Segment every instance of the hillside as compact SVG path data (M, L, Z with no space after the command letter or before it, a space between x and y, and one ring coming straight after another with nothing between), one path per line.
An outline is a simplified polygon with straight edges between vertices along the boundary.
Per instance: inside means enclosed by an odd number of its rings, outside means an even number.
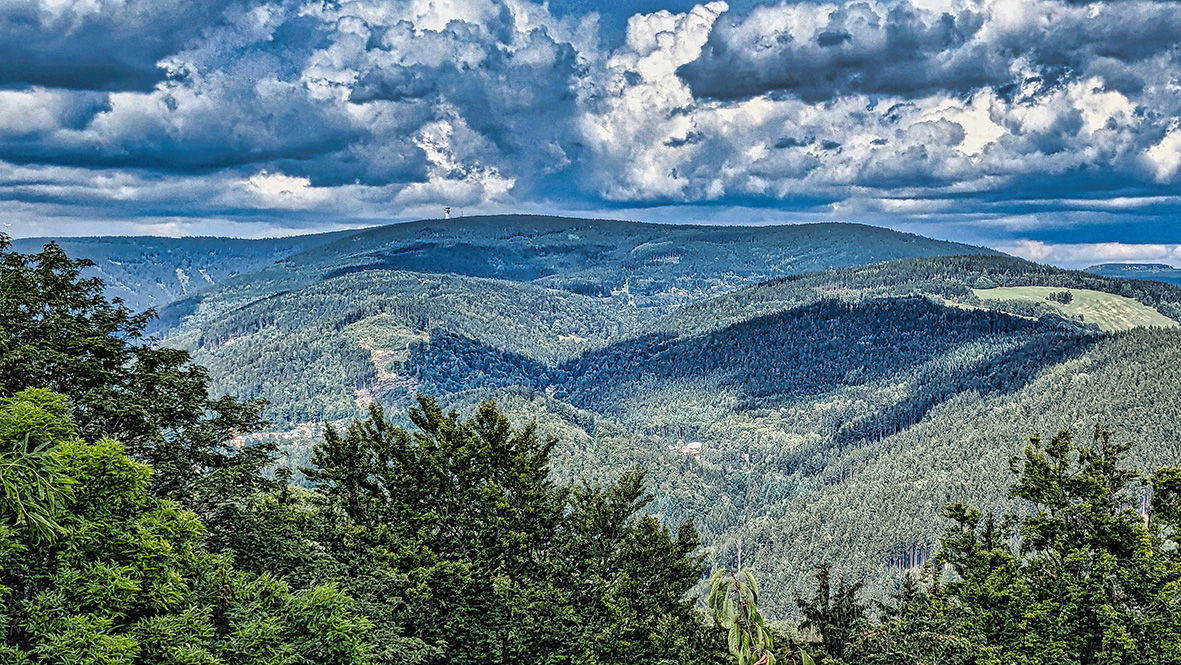
M233 311L203 328L187 328L170 337L167 343L190 350L197 361L211 369L214 389L252 398L261 397L271 401L270 418L286 423L360 416L366 402L376 398L389 405L405 406L419 389L436 393L525 382L520 373L510 368L525 364L541 368L603 344L638 325L640 314L633 308L621 308L594 298L528 284L449 275L374 270L343 275L290 292L281 293ZM448 382L428 381L421 373L407 372L397 366L427 339L434 348L461 339L473 350L459 353L476 359L463 367L439 360L429 364L435 374L448 376Z
M909 259L888 263L817 272L776 280L723 295L712 300L683 307L656 321L637 333L660 332L695 334L734 322L807 304L825 297L857 300L866 298L922 295L960 306L985 307L976 290L1003 287L1050 287L1054 290L1084 289L1127 298L1172 321L1181 321L1181 288L1160 282L1107 278L1080 271L1070 271L1003 256L961 256ZM987 307L1019 315L1060 317L1062 313L1050 301L1026 302L999 300L987 303ZM1153 319L1166 325L1164 319Z
M1062 429L1073 429L1081 442L1090 443L1090 433L1097 423L1114 430L1119 440L1136 442L1134 465L1142 470L1175 463L1181 453L1181 433L1176 424L1181 405L1181 333L1175 330L1143 329L1107 339L1083 355L1047 369L1020 391L982 396L968 393L945 402L912 428L862 447L836 451L826 457L823 471L797 481L798 492L771 508L764 503L745 513L730 538L742 538L760 568L788 588L807 583L809 560L831 560L855 575L866 575L878 594L889 591L896 580L883 573L921 564L934 550L946 523L938 517L947 502L965 500L998 513L1017 510L1020 504L1008 497L1010 458L1019 454L1035 431L1047 437ZM746 496L766 497L785 481L771 463L757 466L746 480ZM790 610L791 600L781 595L773 603Z
M832 560L840 571L868 578L868 594L879 598L892 590L900 570L926 560L944 526L939 515L946 502L969 497L995 507L1009 506L1007 462L1033 431L1088 430L1097 419L1141 443L1142 464L1160 463L1181 432L1167 432L1168 414L1181 414L1175 391L1181 380L1171 356L1181 354L1181 331L1159 328L1111 334L1040 303L1010 304L1014 312L999 311L1000 303L975 297L974 286L1002 283L1055 290L1089 285L1097 293L1120 292L1145 311L1178 313L1181 291L1170 286L1112 280L1001 257L935 257L817 272L749 287L671 312L661 319L620 321L619 334L599 336L577 355L552 354L439 324L432 335L394 334L399 350L387 368L468 413L482 398L492 396L520 425L533 421L560 438L552 472L558 479L605 481L634 464L648 468L655 495L653 510L671 524L694 518L715 562L726 563L740 538L749 564L766 581L765 604L779 617L795 612L789 591L807 586L811 562ZM305 464L313 439L293 447L288 464ZM494 293L503 280L476 280L469 285ZM600 301L571 295L571 304Z
M1116 430L1120 439L1138 442L1135 463L1142 469L1175 462L1181 451L1176 417L1160 417L1181 412L1181 331L1166 329L1141 329L1091 340L1075 352L1044 360L1018 384L1004 388L974 387L946 395L928 411L894 430L880 425L874 435L841 442L839 423L850 414L871 415L890 410L891 400L904 399L912 389L960 375L957 371L937 376L906 375L868 385L840 387L788 401L778 407L749 410L732 408L737 401L712 382L680 382L660 388L650 385L646 403L631 405L632 423L569 406L535 391L509 390L456 394L454 406L469 410L479 396L491 395L522 424L534 420L563 439L555 451L554 475L562 479L608 479L614 471L638 463L649 469L655 495L653 510L672 524L692 517L708 543L711 562L732 565L737 540L743 541L744 561L765 581L763 603L775 617L795 613L791 591L809 586L814 561L832 561L840 573L867 578L867 595L880 598L894 591L901 571L921 565L931 556L946 525L940 516L946 503L963 499L997 512L1019 508L1008 496L1010 457L1019 453L1032 433L1072 428L1083 440L1097 422ZM704 443L698 459L680 448L690 439ZM946 360L975 358L981 346L969 346Z
M654 511L670 525L694 518L712 562L731 562L737 539L744 541L744 558L765 582L765 604L774 617L792 614L791 591L805 586L811 563L829 559L842 572L866 577L873 598L890 593L901 569L922 563L942 531L941 506L961 498L1007 507L1008 459L1034 430L1091 429L1096 420L1141 443L1140 462L1159 462L1179 436L1167 424L1181 419L1175 355L1181 354L1181 290L1169 284L1057 269L987 252L851 225L749 228L661 227L614 222L519 217L509 228L504 218L469 219L453 227L427 221L364 231L297 253L164 306L159 330L209 368L214 391L271 401L268 414L284 432L288 466L305 466L316 439L291 428L295 423L348 420L375 400L400 419L417 391L425 392L466 413L490 395L519 425L532 421L560 438L551 472L559 480L609 481L636 463L650 471ZM1044 296L1065 290L1075 294L1070 307ZM890 251L902 257L867 264Z
M95 265L83 273L88 277L97 277L103 280L107 297L119 297L132 309L138 311L161 306L239 274L250 272L291 254L343 237L352 232L337 232L255 240L217 237L193 237L173 238L149 236L128 237L22 238L13 240L13 249L23 253L37 252L49 241L58 243L70 257L92 260Z
M872 597L890 593L901 569L924 562L944 527L939 515L947 501L973 497L987 506L1008 507L1008 460L1035 430L1050 433L1067 426L1085 433L1098 421L1139 443L1142 466L1165 463L1179 435L1160 414L1181 414L1181 374L1173 357L1181 353L1181 332L1161 327L1110 334L1047 309L1006 314L972 299L975 283L1053 283L1059 288L1081 283L1130 294L1175 314L1181 291L1165 286L1159 289L1006 259L954 257L908 261L813 274L752 287L676 311L633 336L568 361L531 383L555 382L554 397L529 389L502 389L491 393L523 423L533 419L563 437L554 473L564 478L608 478L611 470L639 463L652 471L658 513L673 523L692 517L711 546L710 558L725 564L740 538L753 568L771 582L765 600L776 614L795 611L788 591L806 586L813 561L832 560L839 570L867 578ZM469 408L485 391L472 390L454 396L459 408ZM685 454L686 441L701 442L700 458Z
M441 393L514 383L544 387L551 379L505 368L533 361L550 367L624 336L674 307L799 270L854 265L886 258L984 250L861 225L832 224L768 227L700 227L524 216L501 216L396 224L359 232L286 257L251 273L234 277L162 308L152 331L170 344L189 350L213 371L214 387L242 397L260 397L271 401L269 416L283 423L351 417L372 397L399 406L417 389ZM392 336L399 342L374 345L373 338ZM435 343L412 349L408 342L428 339Z
M670 225L536 216L506 215L394 224L359 232L288 257L165 307L153 331L162 337L178 326L198 327L261 299L345 275L380 270L459 275L522 282L612 301L619 305L661 312L762 281L809 271L852 266L904 258L956 254L997 254L991 250L856 224L819 224L751 227Z

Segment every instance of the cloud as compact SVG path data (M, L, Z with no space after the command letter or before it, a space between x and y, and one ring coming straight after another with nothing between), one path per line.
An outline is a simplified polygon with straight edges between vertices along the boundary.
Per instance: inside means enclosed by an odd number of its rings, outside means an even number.
M512 172L523 191L545 188L547 180L577 160L581 142L573 127L578 112L575 92L583 66L573 43L585 38L586 26L558 24L541 8L525 3L407 3L403 12L391 12L387 3L351 2L316 17L337 27L327 35L328 44L311 55L303 77L311 89L343 100L351 116L360 120L374 140L362 139L366 153L356 161L382 166L367 157L373 145L398 146L418 159L417 181L424 180L432 166L415 135L439 120L454 125L457 118L470 130L469 141L454 147L469 166ZM358 175L364 182L406 179L397 171L388 177L375 168ZM457 180L467 177L456 171Z
M1158 263L1172 265L1181 265L1181 244L1136 244L1115 242L1097 243L1047 243L1039 241L1023 240L995 246L998 250L1037 262L1048 263L1071 268L1083 268L1102 263Z
M80 90L150 90L167 75L159 62L200 36L234 0L189 0L185 2L159 2L152 0L98 0L76 1L35 0L9 0L0 4L0 86L29 85Z
M36 87L22 90L0 90L0 107L4 112L0 114L0 140L22 139L64 128L76 128L86 123L97 114L108 107L105 96L94 93L78 93L71 91Z
M331 199L333 195L325 188L312 187L310 179L303 177L294 177L279 173L269 173L264 170L248 178L242 185L252 195L257 197L258 207L288 209L303 209L317 206Z
M1171 52L1181 25L1181 16L1172 2L1139 1L1071 4L1050 0L1019 1L1014 0L956 1L927 8L905 1L856 0L842 4L801 3L755 8L746 16L716 22L700 57L678 70L697 97L732 100L772 93L790 94L808 101L823 101L854 93L918 97L940 92L966 94L983 87L1016 89L1030 78L1053 81L1066 77L1100 75L1119 88L1136 89L1144 84L1136 71L1127 67Z
M694 177L694 168L703 154L709 154L718 141L702 142L689 91L675 75L676 68L697 56L715 19L729 7L723 2L713 2L680 15L664 11L630 18L624 44L604 64L596 87L584 94L583 106L588 110L579 118L579 128L591 152L588 173L600 195L610 200L665 199L710 198L715 185Z
M1174 128L1158 143L1147 150L1145 154L1152 165L1157 179L1162 182L1168 182L1174 178L1181 169L1181 129Z
M527 0L343 0L326 4L293 0L199 0L183 4L129 0L0 0L0 196L27 219L238 219L303 228L330 213L344 224L436 213L443 205L488 210L653 210L658 206L701 206L707 211L772 209L781 221L836 219L925 228L934 235L992 242L1020 236L1052 244L1069 232L1143 237L1177 234L1175 188L1181 169L1181 66L1175 46L1181 15L1165 2L1076 3L1065 0L859 0L765 4L750 1L668 4L670 9L623 15L626 2L590 12L592 2L548 6Z
M587 43L594 21L559 22L539 6L509 2L409 2L356 1L325 5L281 4L235 5L216 23L204 27L200 38L152 63L165 75L146 90L119 90L102 95L36 87L0 92L0 101L11 113L0 124L0 158L13 164L136 170L194 178L224 170L236 171L239 180L263 171L307 179L313 187L397 187L384 195L412 199L424 188L441 194L456 190L438 184L451 179L459 190L503 198L505 188L517 186L522 197L551 185L562 189L572 176L565 170L577 159L581 141L574 130L577 77L582 66L571 42ZM421 139L443 123L458 140L447 148L447 169ZM270 198L277 207L289 208L292 198ZM59 21L63 34L74 34Z

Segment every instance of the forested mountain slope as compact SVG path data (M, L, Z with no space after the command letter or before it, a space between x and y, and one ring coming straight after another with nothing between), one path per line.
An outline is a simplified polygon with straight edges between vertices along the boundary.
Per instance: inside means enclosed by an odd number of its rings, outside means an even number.
M172 345L187 349L212 370L215 387L243 397L263 397L272 403L269 415L282 423L356 416L369 398L403 408L416 389L441 393L518 383L538 388L556 380L524 366L533 361L550 367L621 337L678 304L699 300L771 277L810 269L852 265L889 258L984 250L861 225L831 224L767 227L677 226L530 216L496 216L397 224L358 232L287 257L251 273L234 277L162 308L149 329Z
M217 237L193 237L173 238L150 236L129 237L25 238L13 240L13 250L25 253L36 253L49 241L57 242L71 257L93 261L95 265L83 272L88 276L103 279L106 296L122 298L129 308L138 311L163 305L236 275L249 272L289 255L348 235L353 232L336 232L288 237L253 240Z
M946 523L938 518L947 502L969 501L998 513L1017 510L1021 505L1008 496L1010 458L1019 454L1034 431L1048 437L1062 429L1073 429L1085 443L1096 424L1115 431L1120 441L1136 441L1134 467L1144 469L1181 460L1181 334L1176 330L1141 329L1107 339L1085 354L1045 370L1027 386L1011 394L962 394L939 406L914 427L864 446L830 451L822 472L802 479L795 496L772 504L768 500L782 483L782 467L772 453L745 476L742 496L755 499L735 521L743 524L726 538L741 538L752 561L789 589L804 583L809 574L807 560L831 560L850 573L866 576L880 595L896 582L885 571L920 564L933 550ZM740 450L718 456L735 463ZM781 595L774 601L786 608L791 600Z
M959 255L909 259L893 262L814 272L775 280L722 295L712 300L683 307L637 332L674 332L678 334L694 334L738 321L795 307L827 297L849 299L922 295L962 305L995 309L1025 316L1061 315L1051 302L1039 303L995 301L984 302L975 292L1000 287L1056 287L1064 290L1085 289L1123 296L1137 301L1175 321L1181 321L1181 288L1162 282L1108 278L1086 272L1065 270L1010 257Z
M1047 301L983 300L976 296L999 286L1086 288L1096 293L1123 294L1157 316L1181 316L1181 290L1163 283L1116 280L994 256L956 256L913 259L809 273L746 288L654 318L659 309L506 280L396 271L383 268L350 271L296 289L253 300L200 325L196 316L175 330L167 343L188 349L211 370L215 388L244 397L270 400L269 416L280 424L353 417L372 399L402 409L417 390L437 395L514 385L553 392L559 399L608 414L636 428L694 427L725 414L772 408L802 396L893 380L887 391L905 390L905 398L874 397L874 414L829 410L826 424L842 442L895 431L916 421L935 404L963 390L1013 390L1044 366L1083 351L1099 330L1092 322L1071 319Z
M1156 464L1176 437L1165 425L1181 419L1177 396L1181 331L1162 329L1124 331L1084 303L1113 301L1155 325L1173 326L1181 316L1181 289L1161 282L1120 280L993 255L920 255L947 246L916 244L916 256L867 265L856 263L886 250L858 248L852 238L865 228L835 225L773 229L695 228L527 218L512 232L490 219L430 222L373 229L303 252L165 307L161 330L210 369L215 390L272 401L268 414L278 424L352 418L372 399L400 414L418 390L465 410L491 395L521 424L533 420L562 439L554 453L554 476L607 480L636 463L652 471L654 511L669 524L695 519L714 562L731 564L736 543L763 580L769 610L780 617L794 611L790 593L803 587L812 563L830 559L840 572L867 576L869 593L879 598L891 589L899 569L923 562L944 526L938 516L946 502L962 498L1001 508L1007 504L1007 460L1035 429L1091 428L1097 419L1140 442L1143 458ZM286 465L306 466L312 438L290 443ZM905 251L905 236L872 230L867 240ZM679 237L677 249L653 250L649 231ZM1080 297L1070 308L1061 302L1073 288ZM790 275L807 264L822 269Z
M382 270L461 275L524 282L598 298L609 298L621 305L666 312L671 307L705 299L747 285L807 271L850 266L911 257L967 253L996 254L992 250L936 240L875 227L852 224L817 224L754 227L670 225L536 216L506 215L394 224L359 232L279 261L163 308L153 331L162 336L178 326L199 327L251 302L343 275Z
M1140 329L1097 340L1086 352L1041 369L1029 382L1012 391L962 392L942 402L908 428L887 436L838 446L823 417L832 408L871 414L876 407L873 391L847 387L771 409L735 414L720 409L696 426L653 426L650 433L638 432L615 419L570 406L537 392L517 388L455 394L452 406L469 413L479 397L491 395L519 424L536 420L542 430L558 435L553 474L560 479L605 479L615 470L639 463L649 470L656 497L651 509L670 524L693 518L702 534L712 563L733 566L737 543L742 542L744 563L762 579L762 604L773 617L794 614L793 592L811 585L812 563L830 560L838 573L867 580L866 596L880 598L896 590L902 573L927 561L948 524L940 517L947 503L962 500L998 513L1020 509L1020 503L1009 497L1010 458L1019 454L1034 431L1047 437L1065 427L1075 430L1083 441L1096 423L1115 430L1120 440L1136 441L1134 466L1145 469L1178 462L1181 453L1181 330ZM683 434L706 442L700 458L691 457L675 447ZM703 389L692 396L701 400L709 393Z
M702 305L681 309L649 327L666 331L621 340L568 361L531 383L556 382L553 398L536 390L502 389L492 394L523 423L533 418L562 437L554 467L561 477L598 477L638 462L651 470L657 487L655 510L672 523L694 517L717 562L731 564L737 540L744 541L744 557L768 581L764 593L775 614L793 612L791 591L805 586L815 561L834 561L840 571L869 579L868 593L879 598L893 589L901 569L923 563L945 526L939 516L947 502L967 498L998 510L1010 509L1008 460L1035 430L1048 435L1064 427L1086 432L1098 422L1137 442L1143 468L1175 461L1180 433L1173 424L1181 418L1181 333L1175 329L1140 329L1114 334L1056 315L1054 308L1025 308L1014 314L993 310L1004 303L972 301L972 283L1087 285L1154 303L1162 311L1176 312L1179 290L1106 280L1017 261L950 258L902 262L811 275L743 290ZM693 312L716 314L714 306L734 312L731 325L693 319ZM453 397L461 409L488 392L473 390ZM671 319L688 322L680 334L669 333ZM700 458L688 454L693 439L701 443ZM858 287L842 292L833 285Z
M291 292L280 293L231 312L204 327L188 329L168 339L169 344L190 350L199 362L210 368L214 389L248 397L263 397L271 402L269 417L281 423L357 417L371 398L404 408L419 390L439 394L473 387L533 383L551 365L603 344L638 325L640 311L585 296L528 284L451 275L374 270L346 274ZM402 367L412 352L419 354L428 340L433 349L445 344L450 356L462 356L469 364L458 366L438 359L428 372L406 372ZM430 382L427 375L446 378Z

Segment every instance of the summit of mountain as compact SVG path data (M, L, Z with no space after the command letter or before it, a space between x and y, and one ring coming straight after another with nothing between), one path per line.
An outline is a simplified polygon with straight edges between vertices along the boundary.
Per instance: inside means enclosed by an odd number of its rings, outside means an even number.
M721 226L665 224L529 215L495 215L391 224L359 231L279 258L275 262L183 298L162 309L154 332L162 337L181 325L198 326L254 302L346 275L384 271L447 274L521 282L620 303L659 313L770 279L814 271L908 258L957 254L999 255L993 250L858 224L832 223L769 226Z

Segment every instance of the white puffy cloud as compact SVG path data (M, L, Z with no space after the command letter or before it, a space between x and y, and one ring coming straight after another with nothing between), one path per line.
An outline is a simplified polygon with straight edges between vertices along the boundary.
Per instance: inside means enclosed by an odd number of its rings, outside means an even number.
M310 179L303 177L294 177L279 173L269 173L263 170L247 179L243 184L246 190L256 197L258 207L289 209L303 209L317 206L333 198L331 193L325 188L312 187Z
M70 210L114 217L262 218L269 210L299 226L326 210L351 220L411 216L452 204L475 211L558 207L568 210L675 204L780 208L800 219L855 219L902 225L946 221L978 232L1019 233L1034 227L1115 224L1132 216L1159 230L1179 204L1167 198L1181 171L1181 65L1175 49L1181 18L1170 3L1147 0L1083 4L1060 0L867 0L772 4L705 2L685 12L661 11L630 16L621 35L604 35L596 15L560 15L532 0L342 0L338 2L201 0L181 9L141 0L0 2L0 162L9 167L0 189L20 210L65 216ZM18 25L36 26L36 38L17 39Z
M680 168L693 162L699 115L688 87L676 77L676 69L697 57L715 20L728 6L723 2L714 2L678 15L665 11L647 15L637 15L628 20L625 44L606 61L598 87L585 93L583 104L587 109L580 117L579 128L593 154L589 171L601 195L610 200L683 199L691 195L684 190L696 184L693 172L680 172ZM708 199L710 186L707 182L702 193Z
M1083 268L1102 263L1156 263L1176 266L1181 264L1181 244L1104 242L1100 243L1049 243L1032 240L1021 240L1014 242L999 244L996 248L1007 253L1041 263L1049 263L1072 268Z
M1174 128L1158 143L1150 147L1146 152L1146 156L1151 163L1157 179L1162 182L1168 182L1174 178L1181 169L1181 128Z

